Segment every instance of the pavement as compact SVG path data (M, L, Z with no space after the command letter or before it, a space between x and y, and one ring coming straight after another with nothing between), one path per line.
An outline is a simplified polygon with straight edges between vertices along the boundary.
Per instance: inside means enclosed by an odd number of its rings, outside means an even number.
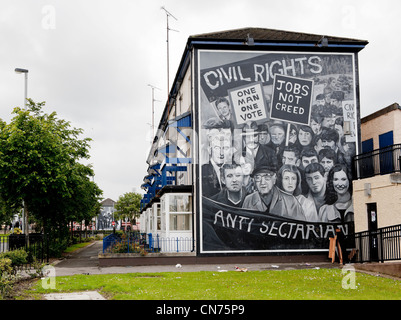
M52 264L54 268L48 276L66 276L82 274L87 275L110 274L135 273L181 272L213 271L215 272L238 271L279 270L308 269L329 268L339 268L339 264L326 263L322 262L300 263L282 263L274 264L258 263L242 265L228 264L222 264L218 265L212 264L205 264L187 265L183 264L171 265L128 266L121 266L99 267L99 261L98 254L102 252L102 241L96 241L90 245L73 253L64 259L56 261ZM49 294L45 295L45 300L105 300L98 292L85 291L87 292L63 293Z
M243 265L229 264L198 264L188 265L184 264L172 265L158 265L136 266L118 266L100 267L99 264L98 254L102 252L102 241L97 241L92 244L72 254L65 259L58 261L54 264L56 276L66 276L80 274L107 274L130 273L146 273L169 272L185 272L208 271L235 271L236 267L248 269L246 271L269 270L286 270L312 268L332 268L340 266L336 263L325 262L297 263L277 263L273 264L261 263L255 263Z

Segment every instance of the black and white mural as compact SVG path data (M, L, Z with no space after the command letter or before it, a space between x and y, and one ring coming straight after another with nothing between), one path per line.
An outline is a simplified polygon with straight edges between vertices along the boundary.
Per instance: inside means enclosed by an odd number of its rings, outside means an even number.
M199 50L198 54L199 104L198 112L199 130L199 163L200 253L228 252L267 252L328 250L328 237L333 236L339 227L345 235L353 231L352 179L350 174L352 157L356 154L357 129L356 118L357 113L355 59L353 54L344 53L256 52Z
M102 206L100 210L100 213L97 217L97 222L96 226L97 230L112 230L113 228L112 224L114 216L114 211L115 211L114 207L108 206Z

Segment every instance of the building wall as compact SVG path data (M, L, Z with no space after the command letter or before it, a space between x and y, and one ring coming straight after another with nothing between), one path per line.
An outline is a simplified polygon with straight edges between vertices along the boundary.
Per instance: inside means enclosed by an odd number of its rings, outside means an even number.
M335 104L337 112L325 113L328 121L334 118L345 121L331 126L346 138L343 143L344 161L350 167L350 159L355 153L359 136L359 121L355 116L359 114L357 65L359 48L337 48L331 53L329 48L321 48L317 43L303 51L298 38L290 41L295 47L280 46L272 50L271 46L262 46L257 50L240 41L237 46L233 46L231 37L227 36L231 45L224 47L223 41L212 43L194 43L186 49L191 51L184 54L171 92L175 102L168 106L168 115L163 114L161 126L169 125L168 132L159 139L159 149L167 139L175 140L193 161L193 177L181 177L176 182L193 185L194 212L184 212L191 216L195 228L190 231L200 237L196 241L198 254L270 252L323 252L328 250L328 237L334 235L338 224L348 230L353 229L353 220L331 219L329 224L326 220L294 216L292 206L296 206L299 212L304 211L292 194L290 203L279 203L282 207L277 210L235 207L223 204L224 199L217 201L211 198L220 194L225 183L220 184L220 190L211 190L207 183L215 184L220 177L219 169L208 170L202 168L212 157L211 150L228 150L229 154L236 152L236 162L246 167L253 166L250 173L254 173L256 160L249 160L243 149L242 128L250 118L260 124L268 122L272 137L282 133L274 133L274 127L281 126L290 133L291 123L298 129L302 124L312 125L311 119L300 119L304 113L308 114L313 109L323 117L323 109L334 109L320 107L318 96L324 93L326 104ZM192 111L192 124L198 131L192 132L193 127L184 129L190 134L192 144L183 139L170 124L187 111ZM273 151L267 150L262 162L266 165L281 161L280 148L275 145ZM218 106L218 98L229 98L231 111L236 110L236 118L225 116ZM282 110L290 115L270 116L270 111L277 99L290 105ZM163 197L161 204L162 219L162 230L169 230L170 221ZM217 130L225 138L230 135L231 145L227 146L220 138L219 145L210 143ZM283 88L275 90L274 78L276 74L284 77L287 93ZM238 95L253 93L247 97L245 111L240 105L246 101ZM162 165L169 162L159 154L158 162ZM185 74L181 76L182 67L191 64ZM220 122L225 126L218 129L212 125ZM304 90L301 97L298 89L302 86ZM254 193L251 186L245 193ZM344 94L339 96L332 94L339 91ZM316 144L316 153L322 147ZM172 221L179 225L178 217ZM278 166L272 172L278 174ZM280 192L276 198L282 200ZM191 54L190 63L186 58ZM298 177L299 184L303 177ZM338 82L333 84L333 78ZM180 172L170 172L175 175Z
M398 144L399 143L401 143L401 129L399 124L401 123L401 111L399 110L398 110L394 112L394 122L393 126L394 134L394 142Z
M158 130L158 138L153 148L158 150L155 156L148 157L148 164L160 164L160 173L166 177L164 181L171 185L192 185L192 162L187 160L192 158L193 141L192 127L187 125L193 122L188 120L182 121L183 117L192 117L192 86L191 67L189 67L183 76L180 87L178 89L174 101L168 108L167 121L161 124L165 131ZM178 224L182 223L182 215L178 215L175 219L166 206L166 202L168 207L171 195L165 193L160 199L160 203L154 204L141 213L141 233L151 233L155 238L157 234L164 241L171 238L192 237L192 216L188 219L191 223L187 224L190 228L189 230L176 230L169 223L174 223ZM186 171L163 170L171 166L178 167L186 167ZM166 154L166 145L172 146ZM159 188L165 187L162 182ZM159 219L157 213L159 207ZM164 247L162 251L166 251Z
M401 209L401 189L399 173L394 174L378 175L368 178L353 181L353 190L355 217L355 231L358 232L369 230L369 225L367 207L369 203L377 203L377 223L378 228L394 225L401 224ZM379 135L393 130L394 145L401 143L401 130L399 124L401 121L401 110L399 110L398 105L394 104L362 119L361 124L361 141L365 141L369 139L373 139L373 149L379 149Z
M401 184L392 182L390 178L395 176L388 174L389 175L377 176L365 179L357 180L353 182L355 218L355 231L358 232L365 231L369 229L368 223L367 206L368 203L377 203L377 216L378 228L394 225L401 224ZM370 184L370 195L366 195L366 184Z
M401 123L401 110L395 108L395 110L385 113L375 118L371 119L367 121L362 121L361 126L361 141L364 141L373 138L374 145L374 149L379 149L379 135L393 130L394 144L401 143L401 128L397 124Z

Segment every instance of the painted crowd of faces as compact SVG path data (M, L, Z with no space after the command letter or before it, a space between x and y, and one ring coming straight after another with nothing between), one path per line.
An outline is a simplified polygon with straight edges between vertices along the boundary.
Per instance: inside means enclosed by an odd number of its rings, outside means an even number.
M215 107L220 119L210 119L203 127L207 132L209 162L203 165L202 174L203 195L213 199L223 190L233 198L239 190L239 185L248 195L257 192L263 193L264 184L267 180L282 192L292 196L303 205L305 220L315 222L346 222L353 221L352 193L352 179L350 173L352 158L355 154L355 139L349 136L350 132L344 132L343 108L341 99L342 93L335 85L336 78L331 77L327 82L324 93L315 96L313 100L309 125L300 125L266 119L266 122L250 122L237 127L229 101L226 97L216 100ZM266 148L274 152L276 164L270 171L269 179L253 174L259 166L270 165L269 163L255 163L255 154L251 151L260 148ZM228 163L236 164L221 172L221 166ZM307 168L312 163L315 171L311 173ZM241 202L232 202L233 206L241 205Z

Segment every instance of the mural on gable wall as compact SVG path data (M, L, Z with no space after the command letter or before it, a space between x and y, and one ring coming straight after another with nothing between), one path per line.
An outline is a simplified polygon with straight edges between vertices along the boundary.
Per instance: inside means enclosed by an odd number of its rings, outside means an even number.
M99 214L97 217L97 222L96 226L97 230L112 230L113 228L112 224L115 210L114 207L108 206L102 206ZM119 229L119 223L117 220L117 224L116 229Z
M352 157L356 154L356 93L354 55L347 53L329 53L213 51L199 50L198 55L199 105L199 164L200 252L250 252L328 250L328 238L333 236L338 227L345 235L353 231L352 179L350 174Z

